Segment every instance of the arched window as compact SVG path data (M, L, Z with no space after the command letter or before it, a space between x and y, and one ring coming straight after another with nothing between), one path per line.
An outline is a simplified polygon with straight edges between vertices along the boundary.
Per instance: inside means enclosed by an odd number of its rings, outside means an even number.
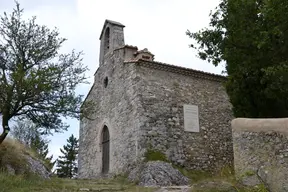
M105 125L102 132L102 173L105 174L109 172L110 156L109 158L110 148L110 137L108 127Z
M106 88L108 85L108 77L105 77L104 82L104 87Z
M109 51L110 45L110 29L108 26L105 31L104 42L104 55Z

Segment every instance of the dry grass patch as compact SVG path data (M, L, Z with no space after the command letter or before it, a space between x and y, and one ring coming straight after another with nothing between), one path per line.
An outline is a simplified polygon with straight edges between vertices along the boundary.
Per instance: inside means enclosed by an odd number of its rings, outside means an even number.
M37 178L28 178L21 176L15 176L0 174L0 192L60 192L76 192L87 189L89 189L89 192L106 192L111 191L144 192L152 192L157 189L151 188L147 188L135 186L134 184L128 182L124 179L113 179L107 180L109 179L101 180L85 180L67 179L53 178L48 180L44 180Z
M26 160L23 155L28 155L34 158L36 158L36 154L32 151L28 149L24 146L18 142L12 139L8 138L0 145L0 169L3 171L7 171L7 168L10 167L14 169L16 174L21 174L25 173L25 168L27 164Z

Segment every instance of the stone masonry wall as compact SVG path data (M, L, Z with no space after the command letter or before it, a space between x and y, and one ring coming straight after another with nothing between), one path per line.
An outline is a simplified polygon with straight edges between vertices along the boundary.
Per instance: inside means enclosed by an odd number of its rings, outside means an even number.
M264 182L265 184L271 192L288 192L288 118L278 119L249 119L239 118L232 121L233 137L235 172L237 177L241 179L244 184L249 185L255 185Z
M135 74L133 77L135 66L129 65L123 65L124 55L124 49L119 49L107 55L106 56L104 64L100 66L95 75L95 81L86 101L95 100L95 114L90 114L93 121L83 118L80 123L80 135L79 140L80 144L79 155L79 178L94 178L101 175L102 163L102 153L101 136L104 125L108 127L110 134L110 168L109 173L114 174L121 173L130 167L136 161L137 151L136 152L137 144L137 128L139 124L138 119L137 106L139 106L135 91ZM108 76L108 86L104 88L104 78Z
M232 113L230 104L224 88L221 82L209 80L151 68L136 64L137 68L137 74L139 81L137 85L137 90L142 105L139 112L141 113L139 140L139 154L143 156L149 145L154 149L162 151L168 158L172 162L190 169L216 171L225 166L232 166L233 162L232 136L230 124L232 119ZM184 132L183 104L189 104L198 105L199 112L200 133Z

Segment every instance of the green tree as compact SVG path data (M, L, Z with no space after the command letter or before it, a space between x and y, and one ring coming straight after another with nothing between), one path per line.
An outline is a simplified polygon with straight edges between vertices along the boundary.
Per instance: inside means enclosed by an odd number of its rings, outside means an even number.
M0 116L2 119L3 132L0 136L0 145L10 131L9 122L12 118L19 117L31 120L37 127L44 128L46 133L59 132L66 130L68 126L62 121L62 117L80 118L80 106L82 102L82 95L76 95L75 90L76 86L87 81L84 73L88 70L82 63L82 53L73 51L68 54L60 54L59 50L66 39L59 37L59 33L57 29L50 30L45 26L38 25L35 21L37 17L33 17L27 21L22 19L23 11L17 2L16 7L10 15L4 12L4 15L0 16Z
M228 77L227 83L225 84L228 95L233 106L233 112L236 117L250 117L254 118L258 117L267 118L288 116L288 29L288 0L222 0L214 12L210 14L211 19L209 27L194 33L187 31L187 35L197 42L190 46L198 50L198 56L202 59L213 63L216 67L224 60Z
M41 129L37 128L33 123L27 120L17 120L15 125L12 128L11 133L12 137L19 141L21 143L35 151L40 159L44 161L45 164L51 171L53 167L56 161L52 162L53 156L52 154L49 158L49 156L47 156L49 152L48 146L49 142L44 136L41 132Z
M49 151L48 147L49 141L45 139L42 137L41 136L40 132L37 132L37 134L35 134L35 137L31 139L31 141L30 146L32 150L36 151L39 156L39 158L43 160L46 166L49 166L46 168L49 168L50 172L53 169L54 165L56 162L56 160L52 162L53 156L54 155L48 156Z
M63 178L65 177L72 178L76 176L77 174L78 168L77 164L78 150L79 146L78 143L78 139L74 137L73 133L67 140L67 144L63 146L63 149L60 149L60 150L63 155L64 156L59 156L59 159L57 159L57 174L58 176Z

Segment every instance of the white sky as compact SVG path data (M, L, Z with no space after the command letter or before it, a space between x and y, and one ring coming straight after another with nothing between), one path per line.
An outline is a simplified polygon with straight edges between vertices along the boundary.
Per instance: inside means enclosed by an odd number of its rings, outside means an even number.
M22 8L24 8L24 17L29 18L32 16L37 16L37 23L47 25L49 28L58 27L61 36L68 39L60 52L68 52L73 49L84 52L84 64L88 66L90 70L87 74L90 78L91 84L78 87L77 93L86 95L92 85L92 78L94 73L98 67L99 51L100 43L99 38L105 19L117 21L125 25L124 31L125 43L131 45L138 46L139 49L148 48L155 56L155 60L158 61L204 71L220 74L224 67L216 67L196 57L196 52L187 46L193 41L184 33L188 30L195 32L209 25L209 14L218 4L220 0L116 0L18 0ZM78 120L66 120L70 125L69 130L62 134L56 134L51 138L50 151L56 158L60 153L59 149L66 143L66 140L72 133L78 137L79 125ZM4 11L11 12L15 5L13 0L0 0L0 14L2 15Z

